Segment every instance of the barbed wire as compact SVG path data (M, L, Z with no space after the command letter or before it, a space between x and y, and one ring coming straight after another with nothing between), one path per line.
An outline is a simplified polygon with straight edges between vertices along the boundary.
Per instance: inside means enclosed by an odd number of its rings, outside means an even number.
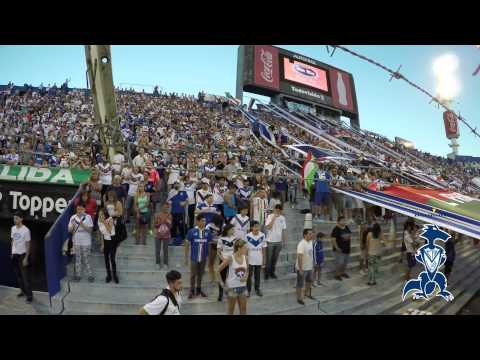
M447 111L453 112L460 121L469 128L474 135L480 138L480 135L475 128L470 125L465 118L461 116L459 112L457 113L449 107L437 97L433 95L428 91L423 88L407 78L399 72L401 66L395 71L384 65L376 61L354 51L347 48L347 47L340 45L330 45L335 49L339 49L361 59L370 63L378 67L391 74L390 82L393 78L403 80L408 84L426 95L431 99L430 103L435 102L436 103ZM328 47L327 48L327 52L329 52Z

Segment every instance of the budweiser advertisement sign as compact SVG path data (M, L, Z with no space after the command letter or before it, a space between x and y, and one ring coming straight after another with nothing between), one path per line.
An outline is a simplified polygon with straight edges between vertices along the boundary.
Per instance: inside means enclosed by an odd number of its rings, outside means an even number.
M445 111L443 114L446 135L447 139L458 138L460 134L459 135L458 121L456 115L451 111Z
M255 73L255 84L261 87L270 88L279 91L279 60L278 49L271 46L265 45L255 45L255 61L254 59L255 68L254 75Z

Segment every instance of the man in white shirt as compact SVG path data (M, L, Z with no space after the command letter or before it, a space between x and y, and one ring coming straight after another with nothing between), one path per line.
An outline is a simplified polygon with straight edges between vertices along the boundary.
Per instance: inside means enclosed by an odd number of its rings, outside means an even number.
M234 216L231 220L230 223L234 226L235 230L235 234L236 238L241 239L245 241L246 240L246 236L250 229L250 221L248 216L247 215L249 210L247 206L242 205L239 209L239 213Z
M276 280L275 269L282 247L286 247L286 222L285 218L282 214L283 207L280 204L276 205L272 214L268 215L266 222L267 236L267 256L265 276L266 281L270 277Z
M30 231L23 223L23 214L19 212L14 215L14 225L11 229L11 256L13 267L17 280L21 292L16 296L21 297L26 296L26 302L30 304L33 300L33 294L30 283L29 260L31 235Z
M264 164L264 170L268 170L268 175L272 175L273 174L274 166L272 160L268 159Z
M206 178L202 178L201 181L201 187L196 193L196 206L197 206L205 202L207 197L211 193L209 185L209 180Z
M180 306L182 302L181 292L182 286L181 274L177 270L172 270L166 274L166 278L168 285L159 296L158 296L151 302L145 305L140 311L140 315L180 315Z
M305 305L304 301L304 296L314 300L316 299L311 295L311 287L313 279L312 275L313 267L313 231L310 229L304 229L303 234L303 239L299 243L297 247L297 258L296 262L297 282L296 286L297 302L302 305Z
M125 162L125 156L119 151L117 151L115 155L112 158L112 169L118 174L120 174L122 170L122 168Z
M180 180L180 174L181 170L183 167L179 165L178 160L175 156L172 160L172 163L167 171L168 175L167 185L168 187L168 191L169 191L173 188L175 183Z
M265 234L260 231L260 224L254 220L252 223L252 231L245 236L248 248L248 275L247 284L248 298L250 296L252 281L252 274L253 274L255 283L254 286L256 294L261 297L263 295L260 289L260 273L262 268L265 268L266 264L266 252L267 244Z
M92 241L92 237L93 221L89 215L85 213L85 206L81 201L76 208L76 214L73 215L69 221L68 230L72 235L72 239L75 256L75 273L72 281L80 282L82 271L82 263L85 263L89 283L94 281L93 274L90 263L90 256Z
M136 167L143 168L145 165L146 161L145 156L145 152L143 148L141 147L140 146L138 153L135 157L132 162L133 166L138 166Z
M194 224L195 212L195 202L196 204L195 196L197 184L196 183L196 179L195 179L190 176L185 180L185 185L183 190L187 193L188 199L188 209L187 213L188 221L187 220L188 225L188 229L189 229L193 228Z
M125 218L126 223L130 222L131 209L134 208L134 197L138 189L138 185L146 179L138 167L134 167L128 181L128 185L129 185L128 189L126 205Z

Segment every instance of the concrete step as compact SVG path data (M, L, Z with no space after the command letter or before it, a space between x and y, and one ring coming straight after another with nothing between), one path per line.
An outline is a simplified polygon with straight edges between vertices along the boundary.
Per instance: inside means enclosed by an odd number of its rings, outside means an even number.
M160 286L167 286L164 277L155 282L141 282L137 280L122 280L120 284L108 283L110 284L103 283L103 279L99 279L94 283L90 283L82 281L78 283L70 282L71 294L90 292L94 292L100 297L105 293L112 291L116 291L122 296L128 296L129 292L141 293L145 297L153 296ZM274 281L264 281L262 276L262 288L271 286L280 287L284 286L287 288L295 285L295 274L288 272L284 276ZM323 276L330 276L334 271L334 264L333 259L327 258L327 263L323 269ZM205 274L205 290L209 292L213 291L217 291L217 284L209 284L209 275ZM189 281L188 272L182 272L184 279L185 292L189 292ZM398 254L399 248L395 249L386 249L384 256L394 254ZM350 261L355 264L359 262L359 254L354 254ZM293 265L291 269L293 270Z
M33 301L30 305L25 302L25 297L17 298L17 294L19 293L19 289L14 287L0 286L0 315L46 315L50 314L50 300L47 292L33 291Z
M189 278L189 268L185 266L184 260L179 258L170 260L169 267L162 270L157 270L154 264L154 260L146 261L142 259L132 260L119 259L117 262L117 272L120 279L144 281L151 281L156 284L165 277L166 273L171 269L175 269L181 272L185 278ZM295 258L293 254L289 254L288 261L286 259L288 254L285 254L279 261L277 266L278 274L293 272ZM97 278L103 280L106 276L105 267L103 257L99 256L92 256L91 263ZM387 255L394 253L400 254L400 245L397 246L385 248L382 254ZM334 268L335 261L333 256L325 256L325 268ZM350 255L350 262L359 262L361 254L358 250ZM68 273L73 276L73 269L71 266Z
M359 277L355 284L347 289L344 289L344 294L338 293L336 297L330 298L322 298L319 304L301 307L280 312L277 314L351 314L357 308L368 307L380 302L385 291L391 289L392 284L400 283L403 288L403 277L405 265L394 262L390 267L381 267L379 272L378 285L374 287L366 286L367 280L366 276ZM464 250L464 246L458 248L459 257ZM400 297L398 290L395 296Z
M117 251L117 257L147 257L154 258L155 254L154 240L151 238L147 239L147 245L136 245L130 242L131 237L128 237L119 247ZM176 257L184 258L184 246L169 246L169 257L173 258ZM287 237L287 245L286 249L292 252L296 252L296 247L301 237ZM359 242L358 233L353 233L352 240L352 248L359 247ZM329 238L324 240L325 252L331 251L331 243ZM396 232L397 243L401 245L402 233L400 230ZM91 253L94 254L101 254L97 250Z
M456 295L452 303L445 306L443 306L439 309L431 309L438 315L455 315L459 314L462 310L476 295L480 289L480 274L478 270L471 276L468 283L465 283L462 287L461 293ZM428 311L431 311L429 307Z
M119 252L116 259L117 267L118 269L153 270L156 268L155 260L155 256L129 255L123 254ZM169 247L169 264L175 268L181 268L184 264L184 248L181 252L173 247ZM284 249L280 254L279 261L286 261L292 263L296 261L296 249L290 249L286 251ZM102 254L98 253L92 253L91 260L93 268L101 268L105 266L104 258ZM334 254L329 243L324 252L326 261L333 260ZM360 256L360 247L359 243L353 243L351 249L353 257ZM389 252L393 249L400 251L401 245L397 244L394 248L390 246L385 247L385 251Z
M401 297L402 291L405 281L400 276L400 280L393 286L384 290L379 297L371 300L370 302L361 304L352 310L351 314L367 315L374 314L395 314L398 309L404 307L409 308L415 303L410 299L403 302ZM473 249L466 247L457 253L458 259L458 263L459 269L468 269L468 267L475 258L477 254ZM424 269L419 266L416 269L416 273L412 274L415 276Z
M475 295L479 278L478 270L480 270L478 266L480 262L480 254L477 256L472 256L468 263L469 264L455 264L454 269L448 281L447 288L454 296L454 300L451 302L447 302L439 297L434 298L429 301L417 300L411 303L410 306L403 306L396 309L395 314L401 314L410 308L421 310L425 310L433 314L442 313L447 313L454 314L460 310L462 305L466 304L471 296Z
M129 314L136 314L139 307L151 299L150 298L138 300L137 295L132 295L132 300L125 300L119 296L112 294L107 301L85 294L80 297L75 295L69 294L65 300L65 314L80 313L85 312L99 314L103 313L114 314L118 313ZM295 298L294 281L294 277L287 280L290 284L290 288L265 286L264 292L265 296L261 298L254 296L249 300L249 307L254 306L249 313L260 313L252 311L260 311L262 308L265 313L271 313L274 309L290 307L292 303L296 304ZM215 301L217 293L210 294L209 299L196 299L190 302L188 300L182 308L182 313L187 314L206 314L225 313L225 304L219 303ZM384 264L391 264L398 261L399 255L395 254L384 259ZM349 279L339 284L335 281L338 286L348 287L349 282L353 279ZM358 264L349 264L349 272L358 269ZM331 271L325 273L323 279L327 278L325 281L329 282L328 278L332 275ZM325 288L314 289L315 292L325 292ZM115 303L111 302L114 298L117 302ZM276 282L276 280L268 280L272 282Z

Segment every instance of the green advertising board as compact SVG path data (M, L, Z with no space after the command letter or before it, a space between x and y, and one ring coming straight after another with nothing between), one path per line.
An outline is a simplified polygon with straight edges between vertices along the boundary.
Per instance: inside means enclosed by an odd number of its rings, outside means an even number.
M53 184L78 187L82 183L88 181L92 170L86 170L75 168L54 168L26 166L6 165L0 164L0 181L13 181L42 184Z

